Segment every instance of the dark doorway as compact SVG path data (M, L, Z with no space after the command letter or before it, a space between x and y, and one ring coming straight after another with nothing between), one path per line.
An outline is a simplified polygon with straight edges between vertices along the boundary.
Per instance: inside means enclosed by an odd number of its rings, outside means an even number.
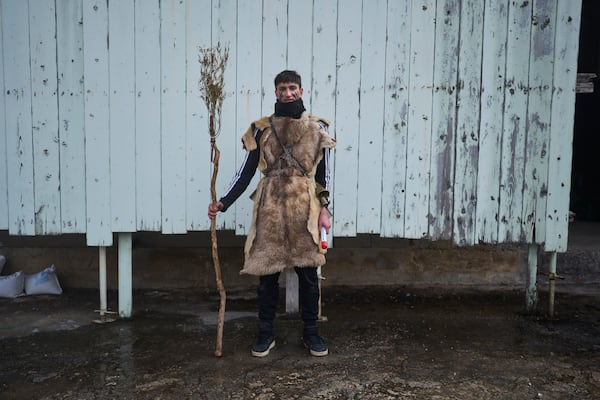
M594 93L578 93L576 96L571 194L571 201L570 210L576 213L576 220L587 221L600 221L600 158L600 81L596 78L594 84ZM579 48L578 73L594 73L600 76L600 2L596 0L583 0Z

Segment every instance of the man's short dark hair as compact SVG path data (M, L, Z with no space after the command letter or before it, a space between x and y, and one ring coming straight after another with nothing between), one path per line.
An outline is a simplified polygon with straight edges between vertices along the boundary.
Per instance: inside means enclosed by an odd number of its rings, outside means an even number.
M292 70L284 70L277 75L274 80L275 88L277 88L277 85L281 83L291 82L299 85L299 87L302 87L301 81L301 77L296 71Z

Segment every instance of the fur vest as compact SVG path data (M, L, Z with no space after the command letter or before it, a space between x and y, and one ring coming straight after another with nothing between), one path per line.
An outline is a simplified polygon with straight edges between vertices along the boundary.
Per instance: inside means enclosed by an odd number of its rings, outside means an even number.
M249 151L256 149L257 144L253 134L254 128L263 131L260 141L260 155L258 168L263 175L251 197L254 202L252 221L245 245L245 257L244 266L241 272L254 275L267 275L282 271L288 267L317 267L325 264L326 249L321 249L318 227L318 219L321 207L316 192L315 171L323 156L323 149L335 147L335 142L317 122L321 121L328 125L327 121L304 112L299 119L272 116L272 127L268 116L253 122L242 138L245 149Z

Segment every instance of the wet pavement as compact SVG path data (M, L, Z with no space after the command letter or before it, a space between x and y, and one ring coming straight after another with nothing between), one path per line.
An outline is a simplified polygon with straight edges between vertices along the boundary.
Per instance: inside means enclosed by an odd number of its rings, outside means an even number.
M253 358L250 353L256 330L254 293L229 293L222 357L214 357L218 300L213 294L178 291L146 291L134 293L134 314L132 319L103 324L92 323L99 293L93 290L67 290L60 296L34 296L0 300L0 399L402 399L600 399L600 291L590 290L557 293L555 318L547 318L543 312L533 315L523 314L524 295L522 290L466 291L443 292L438 289L378 288L365 289L325 288L323 294L323 313L327 320L320 322L320 329L330 348L330 356L313 358L300 343L301 322L282 314L277 320L276 347L266 359ZM539 309L546 309L547 293L541 292ZM109 305L116 309L116 293L109 293Z

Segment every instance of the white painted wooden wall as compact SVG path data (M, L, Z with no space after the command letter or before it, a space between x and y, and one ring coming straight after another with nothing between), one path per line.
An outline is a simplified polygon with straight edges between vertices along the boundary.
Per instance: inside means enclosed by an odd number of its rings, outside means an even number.
M226 45L230 48L221 136L216 140L222 152L217 192L223 193L244 155L239 138L251 120L273 112L273 77L285 67L302 73L306 105L313 113L330 119L338 145L334 154L334 236L374 233L386 237L450 240L459 245L514 242L541 243L547 251L566 251L577 58L581 0L154 0L0 0L1 26L0 109L0 227L13 235L50 235L86 233L88 245L112 245L113 232L160 231L168 235L210 229L206 215L211 167L206 112L198 91L198 46ZM250 211L249 192L218 220L221 228L246 233Z

